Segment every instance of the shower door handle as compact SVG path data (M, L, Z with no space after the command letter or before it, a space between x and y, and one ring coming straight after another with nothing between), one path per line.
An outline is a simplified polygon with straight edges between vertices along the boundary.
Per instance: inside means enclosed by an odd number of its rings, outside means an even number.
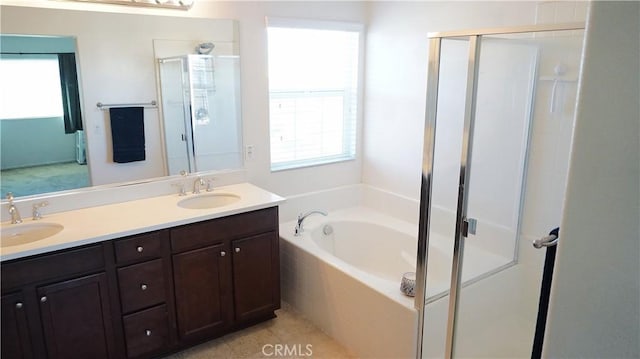
M477 219L473 218L466 218L463 222L463 229L462 234L464 237L468 237L470 235L476 235L477 223Z
M559 236L559 228L555 228L548 235L541 238L533 241L533 246L538 249L545 247L549 247L557 245L558 240Z
M533 244L535 248L548 247L545 252L545 258L541 284L537 318L531 356L532 359L538 359L542 358L542 349L544 340L551 289L557 248L555 247L558 241L559 235L559 227L550 231L548 235L538 240L534 240Z

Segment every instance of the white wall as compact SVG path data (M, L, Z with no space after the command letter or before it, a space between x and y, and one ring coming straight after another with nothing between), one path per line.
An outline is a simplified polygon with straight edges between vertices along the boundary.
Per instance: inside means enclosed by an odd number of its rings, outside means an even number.
M624 358L640 358L640 147L640 111L639 107L640 89L640 4L636 2L596 2L592 4L589 18L582 81L579 96L561 239L558 247L545 349L545 357Z
M245 163L249 181L284 196L357 183L361 182L361 164L360 155L357 160L335 164L270 173L269 142L267 56L265 16L292 17L346 21L366 23L365 12L367 4L363 2L268 2L197 2L198 8L193 9L207 14L239 20L243 110L244 145L254 145L254 159Z
M363 182L367 184L413 198L419 198L426 94L426 74L428 55L427 32L528 24L534 23L536 9L535 2L488 2L370 2L369 25L367 35L367 58L365 82L365 108Z

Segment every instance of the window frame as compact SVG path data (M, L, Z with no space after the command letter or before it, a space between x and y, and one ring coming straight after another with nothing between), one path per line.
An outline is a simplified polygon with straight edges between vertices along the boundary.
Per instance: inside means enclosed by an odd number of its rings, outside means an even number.
M272 92L268 86L269 128L270 172L276 172L332 164L350 161L354 161L360 158L361 148L360 139L363 108L363 91L365 28L364 24L352 22L317 20L292 18L272 17L265 17L266 29L273 27L295 29L336 31L353 32L358 33L357 56L355 94L355 114L353 124L353 141L343 142L343 150L341 154L333 156L327 156L298 160L293 160L274 165L271 154L271 106ZM343 138L350 135L344 128L342 132ZM288 91L274 91L273 94L285 93ZM352 154L348 152L347 148L353 148ZM267 60L269 49L267 36ZM347 109L347 105L343 108Z

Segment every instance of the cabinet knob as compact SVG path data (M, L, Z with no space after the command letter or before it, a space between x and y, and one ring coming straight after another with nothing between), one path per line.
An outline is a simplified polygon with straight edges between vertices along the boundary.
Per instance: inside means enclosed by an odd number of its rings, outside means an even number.
M17 302L15 306L17 310L18 309L21 309L23 307L23 303L21 302Z
M145 331L146 336L150 336L152 335L152 331L148 329L146 330Z
M45 303L47 301L47 297L46 296L42 296L40 299L41 304L42 303Z
M240 248L238 247L236 247L235 250L236 253L239 253L240 252Z
M143 246L138 246L136 249L138 253L142 253L144 249Z
M221 257L223 257L227 254L226 253L225 251L221 251L220 253Z
M145 284L141 284L140 288L144 291L147 290L148 286Z

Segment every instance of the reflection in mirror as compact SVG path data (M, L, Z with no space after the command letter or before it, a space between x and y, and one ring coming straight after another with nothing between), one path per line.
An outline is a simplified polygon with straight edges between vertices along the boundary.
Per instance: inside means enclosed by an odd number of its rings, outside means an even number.
M0 87L0 170L2 199L10 192L15 196L24 196L89 186L90 182L85 153L82 117L80 107L75 56L76 42L75 37L26 36L2 34L0 38L0 77L2 81Z
M185 124L190 124L192 133L190 147L194 166L178 166L187 171L205 171L223 169L240 169L242 164L237 25L235 20L144 15L0 5L0 29L2 34L28 35L50 40L56 35L72 39L76 58L82 110L82 131L75 134L63 134L70 145L67 150L71 156L68 162L83 163L85 182L74 187L114 185L159 179L171 174L168 158L169 140L187 134ZM197 46L209 43L214 45L209 54L213 60L213 82L216 90L209 90L205 100L181 78L180 86L171 90L187 94L188 101L181 100L177 108L183 107L177 119L172 117L170 107L164 98L169 95L161 92L159 59L195 54ZM96 103L115 104L136 104L147 103L156 100L159 108L143 108L145 160L123 163L114 160L114 151L110 112L96 107ZM5 138L5 124L16 124L15 120L0 120L2 127L2 167L27 155L38 158L55 151L38 149L32 142L40 143L42 138L50 139L50 133L38 134L46 128L41 125L21 131L23 138L14 137L15 145ZM35 88L42 88L42 80L25 81L31 92L23 97L23 107L33 109L42 107L43 103L34 99ZM28 180L18 180L29 190L14 195L42 194L67 188L41 188ZM56 118L58 130L62 125L64 115L49 113L49 119ZM165 119L182 122L182 130L173 129ZM86 149L84 162L76 152L83 144ZM18 148L20 155L10 155L5 147ZM27 161L10 165L16 167L31 166ZM8 179L2 172L3 196ZM45 182L51 184L55 175L47 174ZM56 121L48 121L47 125L53 126ZM200 51L207 51L207 44ZM186 140L182 145L186 152Z
M179 174L181 171L194 172L232 168L239 168L242 164L241 153L236 149L241 148L239 121L235 121L239 113L239 57L234 55L221 55L192 54L175 57L159 58L159 74L162 102L167 166L169 175ZM209 45L209 52L215 44L204 43L195 48L198 52L204 45Z

